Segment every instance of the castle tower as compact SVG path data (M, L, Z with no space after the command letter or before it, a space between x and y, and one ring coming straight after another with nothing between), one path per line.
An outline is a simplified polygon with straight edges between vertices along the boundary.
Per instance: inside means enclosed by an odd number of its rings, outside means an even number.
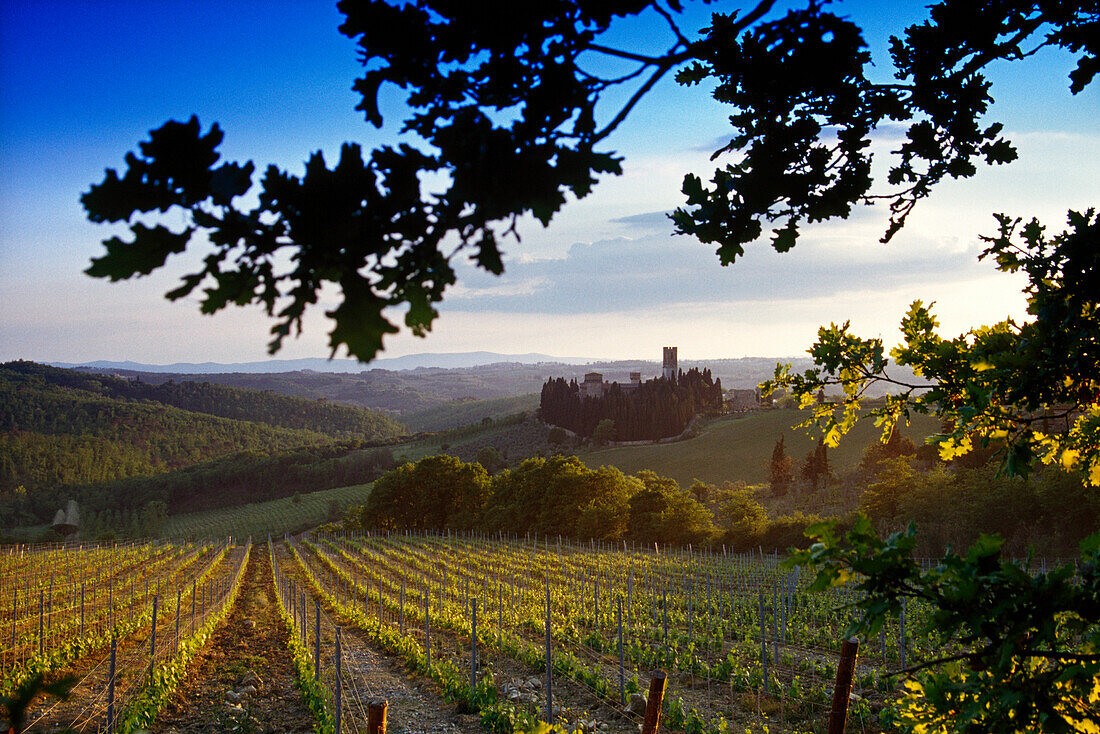
M675 380L678 372L677 359L677 347L663 347L663 367L662 374L665 379L671 382Z

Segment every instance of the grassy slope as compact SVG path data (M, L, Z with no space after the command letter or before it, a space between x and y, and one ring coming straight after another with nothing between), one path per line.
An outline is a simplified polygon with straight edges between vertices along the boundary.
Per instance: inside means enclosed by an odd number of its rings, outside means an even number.
M535 410L539 404L539 394L529 394L520 396L479 400L457 400L429 408L404 414L399 418L412 431L442 431L477 423L486 417L497 419Z
M798 410L776 410L750 413L741 416L720 418L706 425L694 439L669 444L607 449L580 455L589 467L612 465L631 475L646 468L675 479L685 488L696 478L715 485L728 480L757 484L767 482L769 461L776 440L784 434L787 454L792 457L796 474L805 455L815 447L816 440L809 438L804 430L791 428L803 419ZM865 446L879 437L879 430L871 422L861 422L828 455L835 474L858 466ZM918 415L912 426L902 431L919 444L924 437L938 431L938 421Z
M299 495L297 503L290 497L259 503L202 512L169 516L162 533L163 537L184 538L221 537L232 535L239 538L250 535L256 540L265 540L268 534L275 536L287 532L295 532L330 521L329 509L332 502L340 503L341 511L352 505L365 503L372 484L362 484Z

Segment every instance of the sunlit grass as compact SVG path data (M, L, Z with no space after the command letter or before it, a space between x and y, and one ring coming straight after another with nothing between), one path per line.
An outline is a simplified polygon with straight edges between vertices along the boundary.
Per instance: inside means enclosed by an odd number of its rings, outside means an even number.
M334 502L339 506L341 514L348 506L365 502L370 492L372 484L362 484L326 490L259 503L255 503L222 509L170 516L162 532L162 536L176 538L197 538L233 536L237 538L252 536L254 540L265 538L269 534L274 535L305 530L333 519Z
M792 409L755 412L718 418L704 425L695 438L674 443L614 448L580 454L590 468L606 465L616 466L626 474L635 474L645 468L673 478L684 488L697 479L716 485L726 481L743 481L749 484L767 483L771 453L777 439L784 434L787 454L793 459L796 473L805 455L814 448L817 440L809 438L804 429L792 428L805 418L800 411ZM880 432L871 422L860 422L828 455L834 473L842 473L858 466L866 446L878 439ZM916 415L913 424L901 430L919 446L925 437L938 431L939 425L933 418Z

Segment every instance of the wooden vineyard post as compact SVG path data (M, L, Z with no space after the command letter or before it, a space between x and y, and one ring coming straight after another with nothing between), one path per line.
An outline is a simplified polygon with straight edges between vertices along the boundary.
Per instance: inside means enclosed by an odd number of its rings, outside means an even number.
M654 674L651 680L645 715L642 727L641 734L656 734L660 721L663 699L667 682L666 672L658 670Z
M477 602L476 598L470 598L471 620L471 650L470 654L471 672L471 692L475 692L477 685Z
M849 701L858 648L858 643L855 639L843 640L838 667L829 722L828 734L843 734L846 725Z
M334 696L335 696L335 730L337 733L341 732L342 712L342 660L341 627L335 626L335 660L336 676Z
M14 665L16 657L16 626L18 595L18 582L16 582L13 593L12 612L12 623L11 646L13 654L12 664Z
M54 580L53 573L51 572L49 589L48 604L48 608L49 610L47 618L47 634L51 632L53 617L54 595Z
M899 615L899 638L898 643L899 669L906 669L906 621L907 599L902 596L901 603L901 607Z
M386 734L387 720L387 701L383 699L374 699L369 703L368 708L367 734Z
M778 594L777 583L773 585L772 613L771 617L773 646L773 655L772 660L776 667L780 665L779 642L777 619L779 613Z
M320 635L320 599L318 598L315 603L314 648L315 680L320 682L320 644L321 640Z
M766 635L766 623L765 614L764 595L761 591L759 595L759 611L761 642L761 661L763 672L763 688L765 693L768 693L769 684L768 659L768 653Z
M115 677L116 669L116 659L117 641L112 630L111 644L109 660L108 681L107 706L107 725L106 729L109 734L113 734L114 730Z
M174 649L177 654L179 650L180 630L180 613L181 591L177 584L176 620L175 618L175 634Z
M671 659L671 652L669 647L668 618L668 593L667 589L663 591L663 617L664 641L668 658Z
M431 646L430 627L429 610L428 593L423 595L424 603L425 646L427 666L430 672L432 663L431 660Z
M156 661L156 636L157 624L158 602L158 596L153 596L153 606L151 627L150 648L150 658L149 671L150 685L152 685L155 671Z
M694 629L693 606L693 593L694 579L686 579L687 605L687 610L688 634L689 644L694 644Z
M549 578L547 575L546 588L546 611L545 634L545 661L546 665L545 674L545 687L546 705L545 722L552 723L552 717L553 713L552 704L552 666L550 604L550 593Z
M300 604L299 602L300 617L301 643L304 648L308 648L308 629L306 613L307 614L306 596L304 591L300 591Z
M621 596L618 600L617 610L618 646L619 670L620 700L620 704L626 706L625 685L624 654L623 643L622 606Z
M600 620L599 589L599 576L598 571L594 576L593 592L594 596L594 617L596 626L597 634L602 636L602 628Z

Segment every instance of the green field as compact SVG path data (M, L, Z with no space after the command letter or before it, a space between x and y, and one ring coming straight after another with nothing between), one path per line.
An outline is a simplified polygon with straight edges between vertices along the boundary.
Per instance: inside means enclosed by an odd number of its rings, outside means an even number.
M457 400L401 415L400 419L412 432L425 431L444 431L479 423L485 418L497 420L523 412L532 412L539 407L539 394L527 394L511 397L477 400Z
M268 534L276 536L286 532L295 532L313 527L333 519L331 512L334 503L339 505L341 512L350 505L361 504L367 500L372 484L362 484L299 495L297 502L291 497L260 503L202 512L169 516L161 536L173 538L203 538L231 536L238 538L252 536L254 540L265 539Z
M816 443L804 430L791 428L803 419L804 414L796 409L757 412L719 418L707 423L695 438L668 444L613 448L579 455L590 468L604 465L615 466L628 475L647 469L675 479L685 488L697 479L716 485L726 481L743 481L749 484L767 483L769 461L776 440L784 434L787 453L793 459L796 473L803 459ZM828 450L834 474L839 474L857 467L867 444L878 439L880 432L871 422L860 422L837 448ZM912 425L901 431L919 445L927 436L939 431L938 421L925 416L917 416Z

